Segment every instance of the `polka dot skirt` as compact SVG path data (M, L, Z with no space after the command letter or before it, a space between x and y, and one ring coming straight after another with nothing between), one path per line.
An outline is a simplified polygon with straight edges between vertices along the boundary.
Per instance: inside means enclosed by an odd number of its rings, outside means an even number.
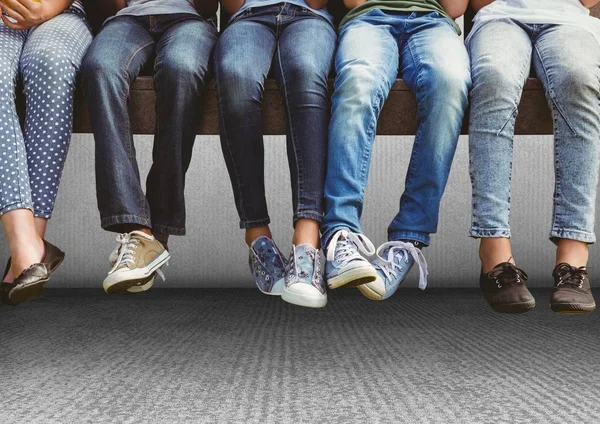
M75 2L67 11L37 27L25 31L13 30L7 27L0 20L0 215L15 209L30 209L37 217L50 218L54 204L71 137L73 100L76 74L82 59L92 38L79 2ZM26 101L25 129L21 129L15 106L15 93L19 76L22 78Z

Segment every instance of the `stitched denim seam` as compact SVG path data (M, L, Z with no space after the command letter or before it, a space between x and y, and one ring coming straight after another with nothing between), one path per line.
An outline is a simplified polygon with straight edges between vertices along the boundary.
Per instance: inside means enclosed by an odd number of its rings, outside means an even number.
M544 58L540 52L538 48L537 44L534 44L534 49L539 58L541 64L549 87L546 88L547 94L550 99L549 103L552 109L556 108L556 110L561 116L567 125L571 132L573 136L579 136L568 119L561 106L554 90L553 76L548 71Z
M293 147L297 175L296 200L296 208L299 208L300 204L300 196L301 186L303 186L303 177L301 174L298 160L296 139L293 121L292 119L289 101L286 76L281 59L281 51L279 45L279 40L277 40L276 50L282 78L285 106L288 115L287 119L290 130L290 135Z
M236 201L241 215L240 220L245 221L246 214L242 199L241 186L239 171L234 161L230 143L227 134L225 122L225 116L222 103L222 95L219 82L216 85L217 89L218 105L219 113L222 124L221 126L220 137L225 140L225 144L227 147L227 152L229 156L229 159L233 165L233 168L235 172L235 185L233 185L234 195L234 199L240 199ZM215 80L219 81L218 75L219 73L219 67L217 64L214 68Z

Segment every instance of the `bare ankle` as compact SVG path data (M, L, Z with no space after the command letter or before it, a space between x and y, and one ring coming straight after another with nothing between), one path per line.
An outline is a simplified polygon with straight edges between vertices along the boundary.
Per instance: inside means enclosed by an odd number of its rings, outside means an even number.
M482 238L480 243L479 254L482 266L482 270L487 273L488 272L500 263L506 262L515 263L512 254L510 242L508 238L496 238L488 237L486 238Z
M319 224L317 221L310 219L299 219L295 225L295 229L292 242L294 245L309 244L318 249L320 246L319 228Z
M262 226L260 227L246 228L245 239L246 244L250 247L255 240L261 237L265 237L272 238L271 232L268 226Z

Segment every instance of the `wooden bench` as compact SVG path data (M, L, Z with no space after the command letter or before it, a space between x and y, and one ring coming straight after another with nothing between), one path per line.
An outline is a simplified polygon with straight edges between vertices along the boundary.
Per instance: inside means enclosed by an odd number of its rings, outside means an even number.
M398 79L393 86L383 109L379 120L377 134L382 135L414 135L416 130L416 103L413 95L402 80ZM538 79L530 78L525 86L515 130L516 134L524 135L531 134L553 134L553 124L542 85ZM152 76L140 76L131 87L130 98L130 116L134 133L139 134L153 134L155 127L155 95ZM285 119L280 92L273 79L269 79L266 84L263 103L263 126L265 135L285 135ZM203 112L198 124L197 132L202 135L218 134L218 114L215 84L211 82L207 88ZM78 90L75 110L74 125L74 133L91 133L91 127L85 105L82 99L82 93ZM472 11L468 11L465 17L465 33L471 28ZM600 4L591 9L594 16L600 17ZM333 79L330 79L330 90L333 86ZM94 7L93 2L88 2L89 7ZM466 133L466 121L462 133Z

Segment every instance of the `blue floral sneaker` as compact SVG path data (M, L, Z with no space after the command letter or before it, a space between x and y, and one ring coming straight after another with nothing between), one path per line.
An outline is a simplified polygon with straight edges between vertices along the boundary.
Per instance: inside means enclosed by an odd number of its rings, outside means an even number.
M249 264L251 272L254 277L256 284L261 292L268 295L281 295L283 289L286 265L286 261L273 240L265 236L263 236L256 239L252 244L249 250Z
M322 276L320 254L319 250L308 244L303 244L298 246L292 246L292 251L289 259L285 277L285 284L282 295L282 299L286 302L301 306L316 308L324 307L327 302L327 296L325 284Z
M377 258L373 261L373 265L376 270L378 275L375 281L357 287L363 295L372 300L383 300L392 296L403 281L414 264L418 264L420 271L419 288L425 289L427 284L427 264L423 253L411 243L396 241L393 241L382 244L377 250Z
M340 230L333 235L328 244L327 249L326 264L325 271L328 289L335 289L346 286L348 287L357 286L375 281L377 277L377 272L375 269L363 255L368 257L372 256L376 253L373 245L369 239L362 234L350 232L346 230Z

